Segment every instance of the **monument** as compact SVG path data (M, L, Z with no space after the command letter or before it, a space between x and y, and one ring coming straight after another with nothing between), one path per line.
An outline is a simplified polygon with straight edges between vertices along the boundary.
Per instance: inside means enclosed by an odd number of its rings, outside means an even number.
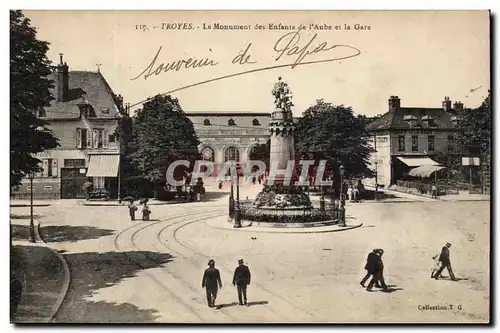
M288 161L294 161L294 128L293 117L291 109L292 104L292 94L287 84L279 77L273 88L272 93L274 97L275 110L272 112L271 121L268 128L271 142L270 147L270 171L271 175L275 170L275 184L283 184L284 175L284 171L287 167Z
M287 84L279 77L272 90L272 94L274 98L274 109L268 129L270 133L269 175L262 190L253 201L249 200L240 205L239 200L234 210L236 215L234 227L241 227L241 220L257 222L257 225L269 225L279 227L288 227L321 226L334 224L338 221L335 210L326 211L324 206L318 209L313 207L309 196L304 189L305 185L297 185L301 169L295 160L294 133L295 128L291 109L293 105L291 91ZM232 194L230 200L230 218L233 210ZM290 172L286 174L287 166Z
M294 140L294 128L293 117L291 109L293 105L292 100L292 94L288 84L279 77L271 92L274 98L274 110L271 116L271 121L268 127L271 142L270 145L269 176L261 193L258 194L254 202L254 207L285 209L291 213L294 209L305 210L312 209L312 204L307 194L302 191L302 187L296 185L298 168L295 161ZM290 162L293 169L287 180L285 172Z

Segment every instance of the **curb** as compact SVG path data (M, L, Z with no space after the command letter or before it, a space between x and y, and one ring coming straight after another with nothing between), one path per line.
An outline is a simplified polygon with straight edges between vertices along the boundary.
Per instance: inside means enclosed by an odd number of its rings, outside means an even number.
M79 204L84 206L101 207L125 207L128 205L125 203L120 203L122 204L117 203L101 204L83 202L85 203ZM174 202L166 202L148 203L149 206L165 205L180 204L181 204L193 202L196 202L194 201L178 201Z
M10 204L10 207L31 207L31 205L27 204ZM33 207L48 207L52 205L53 204L33 204Z
M291 228L276 228L276 231L272 230L264 230L252 229L252 227L234 228L220 227L211 225L207 222L205 223L212 228L224 230L228 230L238 232L245 232L264 233L268 233L291 234L300 234L323 233L338 232L345 231L355 229L361 227L363 223L357 225L349 226L341 228L336 226L336 229L324 230L319 230L291 231L283 232L284 229L288 230L293 229ZM300 229L302 228L292 228L294 229Z
M52 315L48 318L47 322L53 322L55 316L59 310L67 294L69 287L71 274L67 262L61 254L56 250L52 248L45 242L41 236L40 231L40 222L38 222L36 229L35 227L35 232L37 240L39 240L42 245L47 248L54 252L61 262L65 273L65 277L61 291L53 307L53 311Z

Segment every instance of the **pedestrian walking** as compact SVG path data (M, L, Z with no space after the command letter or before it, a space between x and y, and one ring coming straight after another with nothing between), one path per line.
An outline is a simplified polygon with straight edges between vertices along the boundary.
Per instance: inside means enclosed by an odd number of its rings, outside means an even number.
M259 185L262 183L262 175L259 175L258 179Z
M239 305L247 305L247 287L250 283L251 279L251 274L249 269L244 263L243 259L238 259L238 266L235 270L233 277L233 286L237 286Z
M353 196L353 200L354 202L358 201L359 194L359 190L358 190L357 186L354 186L352 192Z
M220 182L219 180L218 186L219 190L221 190L223 185L222 184L221 180Z
M385 280L383 274L384 267L383 263L382 258L384 252L383 249L378 249L375 263L374 273L372 278L366 290L371 292L374 285L378 282L381 286L384 292L388 292L388 288L386 284L385 285Z
M149 221L150 219L151 210L150 210L148 205L147 204L147 199L143 201L142 216L142 220L145 221Z
M128 206L129 212L130 217L131 221L135 221L135 213L138 209L136 205L134 204L134 200L132 199L130 199L130 202Z
M349 186L347 190L347 193L349 201L352 202L353 198L353 191L352 186Z
M437 188L435 183L434 183L431 188L432 198L438 199L437 198Z
M208 263L209 268L205 270L202 280L202 288L206 288L206 292L207 302L209 307L215 307L215 301L217 296L218 288L222 288L222 284L219 270L215 268L215 262L212 258Z
M450 278L452 281L456 281L451 265L450 254L449 248L451 247L451 243L448 242L442 249L438 261L441 262L441 266L438 271L434 274L433 278L437 280L438 280L444 268L447 268Z
M363 279L360 281L360 285L365 288L365 284L368 279L375 273L376 265L378 259L377 257L378 249L374 249L371 253L369 253L367 257L367 261L365 267L365 269L367 272Z

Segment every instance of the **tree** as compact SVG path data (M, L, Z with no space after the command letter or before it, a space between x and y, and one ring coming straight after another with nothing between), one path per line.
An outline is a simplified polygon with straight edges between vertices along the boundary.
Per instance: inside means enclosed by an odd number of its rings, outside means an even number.
M472 156L481 157L482 160L488 159L491 155L491 144L490 146L492 124L491 91L489 91L488 95L479 107L475 109L465 111L460 120L460 127L463 129L457 139L458 144L464 149L464 153Z
M354 116L352 107L335 106L320 99L316 105L307 109L297 124L295 135L296 156L302 158L312 158L316 160L327 160L327 172L338 178L338 170L339 164L343 164L346 177L373 177L373 171L368 168L369 159L373 149L368 142L368 134L365 129L367 121L365 116Z
M58 146L58 140L52 136L50 130L46 127L47 123L37 117L36 113L42 108L49 105L52 98L49 89L53 87L53 82L47 77L51 73L50 62L46 55L49 43L36 39L36 29L30 25L30 20L24 16L20 10L10 11L10 84L11 88L10 95L10 176L11 188L20 185L23 177L30 173L38 172L41 170L39 166L40 160L33 156L35 154Z
M264 144L258 144L252 147L249 154L249 159L251 160L255 160L264 162L266 165L266 169L270 168L269 167L270 157L270 140L269 140Z
M122 116L119 120L118 125L115 130L115 133L120 144L120 179L121 193L122 197L129 196L137 197L139 196L143 196L151 191L150 182L141 176L132 163L130 158L133 150L132 144L133 136L133 119L127 114L122 114Z
M191 165L187 168L176 167L174 177L177 181L192 172L193 162L199 158L198 148L199 142L192 123L183 111L177 99L166 96L157 95L144 104L142 109L138 111L133 122L132 135L129 145L129 161L137 177L141 178L156 187L166 185L166 172L171 163L177 160L188 160Z

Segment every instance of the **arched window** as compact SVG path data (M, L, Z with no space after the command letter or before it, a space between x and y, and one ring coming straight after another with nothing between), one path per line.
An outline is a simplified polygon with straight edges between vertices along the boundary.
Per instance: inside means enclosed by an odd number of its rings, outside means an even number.
M260 124L258 120L259 119L254 118L256 119L253 119L252 124L253 122L253 126L260 126Z
M232 118L228 120L228 125L231 126L236 126L235 122Z
M204 121L204 125L206 126L210 126L211 124L209 119L205 119Z
M239 162L240 160L240 153L238 148L234 146L230 146L225 149L224 160L224 162L231 161Z
M202 159L206 161L209 161L214 162L214 152L212 148L207 146L208 147L204 147L201 151Z

